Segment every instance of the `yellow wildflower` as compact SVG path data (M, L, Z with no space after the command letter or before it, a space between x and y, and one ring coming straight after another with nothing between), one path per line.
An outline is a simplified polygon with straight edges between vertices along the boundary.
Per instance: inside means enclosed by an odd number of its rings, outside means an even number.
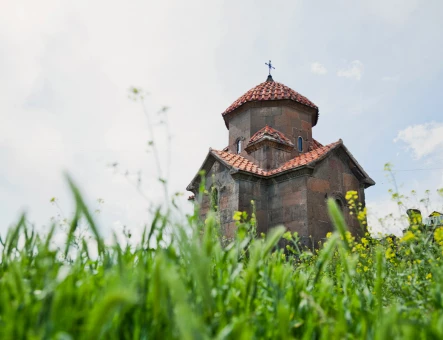
M349 201L349 200L354 199L358 199L358 195L356 191L348 191L346 194L345 198Z
M235 211L233 218L233 220L238 221L240 221L242 216L242 212L238 211Z
M440 245L443 246L443 227L440 227L436 229L434 233L434 237L435 241Z
M365 220L366 216L366 208L363 210L359 211L357 217L360 221Z
M407 231L404 235L400 240L400 242L406 242L411 241L415 239L415 235L411 231Z
M357 244L355 248L356 250L361 251L365 249L362 244Z
M388 247L385 253L385 255L386 259L390 259L395 257L397 255L393 252L392 248Z
M282 237L287 240L290 241L292 238L291 232L290 231L286 231L288 232L284 233Z

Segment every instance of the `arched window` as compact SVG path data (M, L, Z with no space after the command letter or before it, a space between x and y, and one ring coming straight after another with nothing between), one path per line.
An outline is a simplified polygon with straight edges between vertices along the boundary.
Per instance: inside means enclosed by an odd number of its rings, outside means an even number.
M301 136L299 136L298 139L298 151L301 152L303 151L303 140Z
M343 212L343 203L341 199L337 198L336 197L335 202L341 211Z
M338 207L342 213L344 213L347 206L346 205L346 201L344 197L341 193L337 192L333 193L330 196L335 202Z
M242 140L240 139L238 139L236 143L236 150L237 154L240 154L242 150Z

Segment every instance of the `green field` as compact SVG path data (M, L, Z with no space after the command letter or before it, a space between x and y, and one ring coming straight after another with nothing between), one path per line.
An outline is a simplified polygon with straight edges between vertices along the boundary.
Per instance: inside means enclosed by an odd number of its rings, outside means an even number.
M202 223L197 217L197 211L179 224L171 221L168 213L158 210L138 245L120 244L106 245L98 232L92 217L75 185L70 183L76 203L76 212L70 223L67 242L56 248L52 239L59 225L54 224L52 231L45 235L34 233L24 217L0 241L0 339L262 339L328 339L443 338L443 272L442 268L443 228L426 228L415 222L401 240L391 237L375 239L366 234L364 238L356 241L347 231L340 212L333 202L329 202L329 208L336 230L318 252L302 251L299 247L296 234L292 235L282 227L275 228L267 235L254 235L254 219L238 212L235 216L239 229L235 240L220 240L220 233L215 212ZM364 227L365 212L359 205L355 193L349 193L347 199ZM90 227L86 235L78 236L76 229L81 220Z

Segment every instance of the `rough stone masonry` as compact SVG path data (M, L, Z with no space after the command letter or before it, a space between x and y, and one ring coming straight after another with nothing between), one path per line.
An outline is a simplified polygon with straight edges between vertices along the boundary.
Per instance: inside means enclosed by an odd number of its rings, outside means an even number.
M326 145L322 145L312 137L312 128L317 124L319 117L318 107L308 99L286 86L277 82L269 75L266 81L251 89L233 103L222 115L229 132L229 144L224 150L216 150L210 149L200 169L205 171L205 187L213 195L198 195L201 178L198 172L187 188L194 196L195 204L200 204L200 216L204 219L213 204L219 212L222 230L226 237L233 237L236 228L233 218L234 211L244 211L251 212L251 200L255 200L257 223L257 231L266 233L269 229L278 225L283 225L292 232L298 232L303 245L313 249L333 228L328 216L326 202L328 198L334 198L343 211L350 230L354 235L360 235L362 231L356 219L349 215L345 199L346 192L352 190L357 191L361 202L365 204L364 189L375 184L344 145L342 140Z

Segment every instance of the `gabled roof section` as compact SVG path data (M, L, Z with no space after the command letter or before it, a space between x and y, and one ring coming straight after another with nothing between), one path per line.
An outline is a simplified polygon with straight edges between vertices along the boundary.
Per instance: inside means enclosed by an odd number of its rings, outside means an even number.
M316 141L318 147L308 152L303 153L288 161L276 169L270 170L264 170L259 167L253 162L238 154L231 153L227 151L222 151L210 149L206 158L200 170L205 169L209 169L216 160L219 161L235 172L244 172L264 178L270 178L291 171L297 170L306 167L313 166L318 162L326 158L329 153L341 147L343 150L353 163L353 172L357 173L366 188L375 184L375 183L362 168L340 139L339 141L323 146ZM191 183L187 188L188 191L193 187L193 183L195 182L199 175L197 174Z
M275 175L290 170L309 165L321 159L330 151L340 145L342 145L342 141L340 139L339 141L316 149L306 153L301 154L286 162L281 166L275 169L266 171L260 168L247 159L239 155L223 151L211 150L211 152L227 165L238 170L248 172L257 175L266 177Z
M255 144L261 142L259 141L267 140L288 146L293 147L294 147L294 145L289 138L287 138L284 134L277 130L267 125L266 126L254 134L250 139L246 147L247 148Z
M360 177L365 184L365 188L375 185L375 181L371 178L369 176L361 166L355 158L342 142L341 146L354 165L353 169L352 167L351 169L354 174ZM341 138L340 141L342 141Z

